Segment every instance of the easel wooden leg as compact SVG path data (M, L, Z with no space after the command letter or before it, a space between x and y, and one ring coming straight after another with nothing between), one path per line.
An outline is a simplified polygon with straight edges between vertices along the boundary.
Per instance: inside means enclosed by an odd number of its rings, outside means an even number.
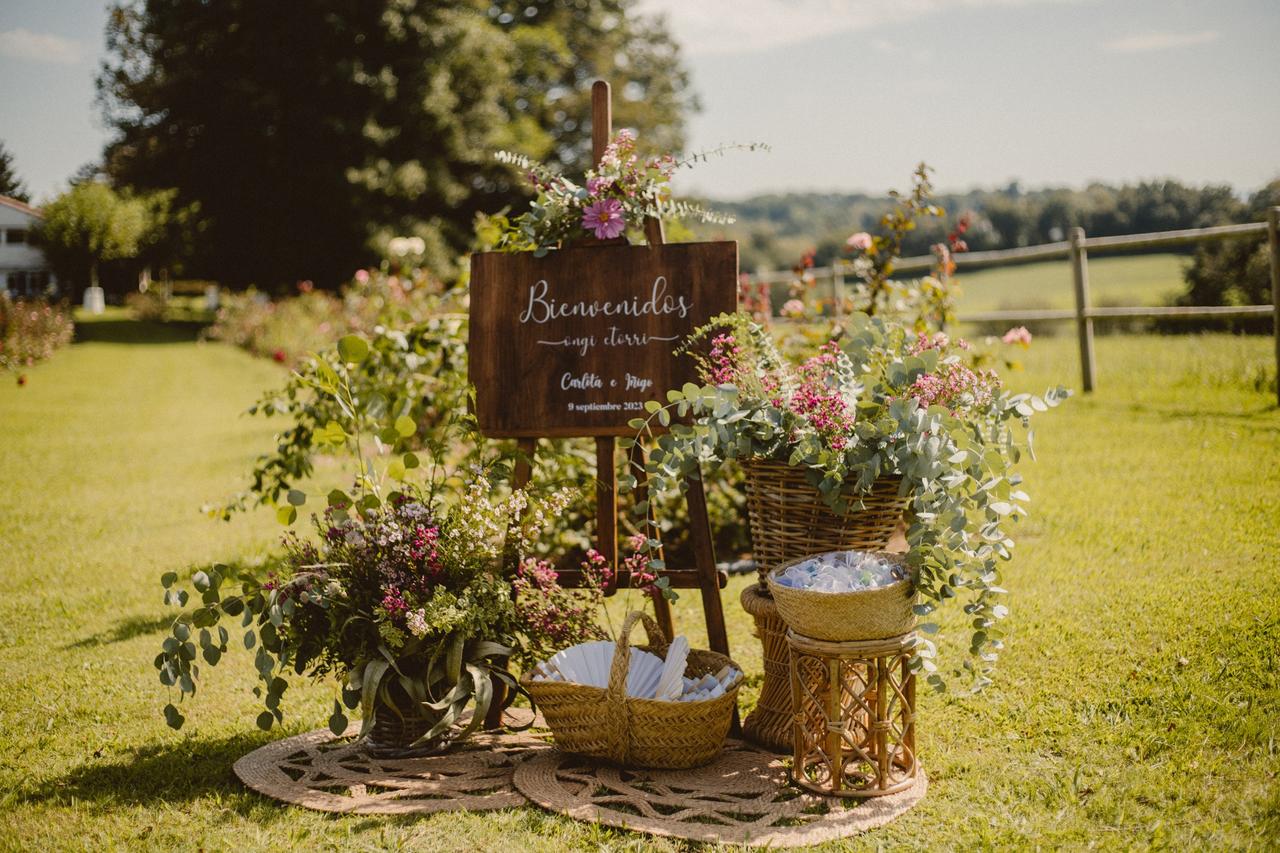
M522 489L531 481L532 463L536 449L536 438L522 438L517 441L518 456L513 473L513 488ZM495 730L503 727L502 717L505 709L513 698L509 694L506 684L499 679L490 677L493 691L493 699L484 721L484 730Z
M720 592L719 582L704 489L701 479L690 479L686 481L687 488L686 492L689 514L691 543L694 551L695 565L702 579L700 587L710 649L727 656L729 652L726 627Z
M616 571L619 563L618 558L619 553L617 527L618 504L615 459L616 439L612 437L596 437L597 539L596 549L604 558L609 566ZM613 595L618 587L616 583L606 589L606 595Z

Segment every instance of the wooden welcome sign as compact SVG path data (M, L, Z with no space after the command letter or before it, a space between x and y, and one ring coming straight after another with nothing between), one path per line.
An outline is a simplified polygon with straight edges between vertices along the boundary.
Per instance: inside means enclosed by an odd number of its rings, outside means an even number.
M468 353L470 379L476 390L476 413L481 431L491 437L516 437L520 452L512 484L521 489L530 481L539 437L594 437L596 446L596 548L615 569L614 584L605 594L631 585L628 569L619 560L616 437L636 434L627 422L644 414L644 404L693 379L693 360L673 352L690 332L718 314L736 310L738 257L736 242L714 242L666 245L660 220L645 222L647 247L590 241L552 251L540 259L531 253L479 253L472 256ZM702 480L690 477L685 484L693 567L667 566L662 573L673 588L699 589L710 649L728 655L728 641L720 593L728 578L717 568ZM612 134L609 84L597 80L592 91L592 133L594 157L599 162ZM628 452L628 464L636 477L635 497L648 505L644 470L645 449L637 441ZM669 639L675 635L669 603L659 594L653 600L656 618ZM568 568L557 579L568 588L591 580ZM647 506L648 534L658 537L651 506ZM487 725L497 726L500 714L491 712Z
M483 433L495 437L634 435L627 422L644 414L644 403L695 379L692 358L676 356L673 351L690 332L719 314L736 310L737 246L733 241L645 246L592 246L562 249L538 258L531 253L485 253L472 256L469 358L471 383L476 387L476 414Z

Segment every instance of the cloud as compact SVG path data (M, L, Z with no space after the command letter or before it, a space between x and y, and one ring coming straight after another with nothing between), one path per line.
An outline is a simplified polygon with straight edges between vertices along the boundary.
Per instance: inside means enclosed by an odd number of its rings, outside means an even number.
M59 64L75 64L81 61L82 54L79 42L53 34L33 32L23 28L19 28L0 32L0 56L16 59Z
M1104 50L1116 53L1139 53L1181 48L1209 43L1218 40L1222 35L1213 29L1196 32L1177 33L1164 31L1155 31L1128 36L1103 43Z
M916 19L934 14L981 7L1012 7L1068 2L1074 0L641 0L639 7L643 12L664 14L670 21L674 34L689 54L740 54L796 44L817 36L855 32Z

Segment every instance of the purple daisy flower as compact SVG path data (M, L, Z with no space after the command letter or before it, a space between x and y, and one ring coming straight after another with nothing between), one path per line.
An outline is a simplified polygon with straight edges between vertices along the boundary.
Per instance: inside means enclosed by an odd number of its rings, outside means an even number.
M622 210L622 205L620 201L611 198L597 201L585 207L581 225L586 229L593 232L597 239L612 239L618 237L624 232L626 225Z

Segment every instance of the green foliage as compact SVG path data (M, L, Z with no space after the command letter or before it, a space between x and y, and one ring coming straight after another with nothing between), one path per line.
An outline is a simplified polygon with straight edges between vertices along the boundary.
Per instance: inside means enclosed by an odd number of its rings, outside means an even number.
M284 576L238 578L233 568L221 565L192 574L193 595L177 585L175 572L161 576L165 604L185 608L199 596L198 607L177 617L154 662L162 684L178 691L179 701L195 694L199 672L197 652L208 666L216 666L227 651L228 624L239 618L245 649L256 649L255 665L262 683L254 691L266 704L257 722L263 730L282 720L281 697L288 685L285 675L340 676L344 683L330 718L330 728L341 732L346 723L343 707L362 710L362 737L371 732L379 708L421 705L435 722L417 744L466 737L482 723L493 697L490 678L506 683L506 702L519 691L505 664L524 640L538 648L552 626L522 622L512 600L507 566L516 564L533 546L547 522L561 517L570 495L562 490L542 502L524 491L502 492L486 476L502 461L475 449L464 488L447 463L451 449L471 438L465 422L452 421L427 440L427 460L407 451L404 442L419 431L405 404L363 392L359 370L378 350L358 335L347 335L298 382L337 407L317 440L349 452L357 465L351 491L330 490L322 515L311 516L318 535L316 544L288 537ZM293 487L276 513L281 524L292 525L309 496ZM169 726L180 728L184 718L172 702L163 710ZM449 731L473 702L472 721L459 732Z
M121 195L104 183L92 181L77 184L43 208L44 217L33 234L34 240L40 245L54 270L63 280L77 284L88 284L96 275L98 266L104 262L135 257L148 230L147 205L140 199Z
M1280 583L1280 469L1271 464L1280 417L1272 396L1242 381L1273 363L1272 342L1256 336L1115 336L1098 339L1099 387L1035 425L1041 458L1024 468L1036 501L1004 573L1013 614L998 677L979 702L958 693L918 692L919 752L932 781L927 799L902 817L845 845L853 849L1165 847L1180 849L1245 849L1274 834L1280 735L1280 597L1268 593ZM11 737L0 738L0 836L37 849L112 848L297 849L301 838L310 846L587 850L662 847L664 842L527 808L389 820L279 807L244 787L229 769L237 759L273 739L322 727L334 708L332 684L291 679L285 728L255 731L257 672L236 631L215 671L202 661L198 700L181 706L187 724L176 734L159 721L153 654L170 627L155 578L229 562L260 576L259 555L275 546L279 526L264 512L213 525L190 508L235 479L272 432L262 419L238 417L246 401L280 376L277 367L227 346L173 339L171 328L138 324L109 311L106 321L81 323L87 339L34 370L32 387L0 382L0 539L0 655L9 688L0 700L0 717ZM732 655L748 674L740 711L749 714L759 690L760 646L737 599L750 578L732 577L722 594ZM1033 344L1013 391L1029 390L1054 381L1075 356L1074 336ZM675 606L676 624L695 647L705 647L699 596L685 594ZM941 611L940 654L965 647L968 625L959 607ZM1189 494L1187 459L1200 462ZM84 452L93 439L112 452Z
M653 489L683 488L684 477L701 477L702 466L730 460L765 459L796 466L836 512L854 508L881 475L902 477L901 493L910 498L907 537L915 584L922 599L916 614L925 617L950 598L967 597L962 609L972 622L970 657L962 664L976 690L987 685L1003 641L1000 565L1010 559L1013 542L1006 526L1025 514L1028 498L1015 471L1023 446L1016 438L1011 421L1027 429L1031 415L1056 405L1070 393L1059 386L1041 397L1001 392L993 373L966 368L945 336L915 336L899 325L865 315L851 316L844 335L795 368L787 363L764 328L740 314L720 316L690 337L689 346L715 334L709 354L698 357L705 384L668 390L666 406L650 400L645 417L632 422L641 434L652 433L654 423L668 429L646 460L646 471ZM936 670L934 642L921 637L911 662L936 689L945 689L946 678ZM923 632L936 633L936 623L924 623Z
M1247 240L1222 240L1200 245L1186 274L1186 290L1175 299L1175 305L1217 306L1268 305L1272 300L1269 251L1265 238ZM1280 204L1280 178L1252 195L1239 221L1266 221L1269 208ZM1261 318L1255 320L1225 320L1228 328L1263 333L1270 331L1272 323L1269 319ZM1221 326L1223 322L1203 321L1196 327Z
M977 251L1031 245L1065 239L1067 227L1081 226L1093 237L1207 226L1239 221L1243 208L1228 185L1190 186L1170 179L1118 185L1096 183L1079 190L1060 188L1026 190L1014 183L1003 189L938 194L933 201L949 211L972 211L972 227L966 235L970 250ZM807 250L815 250L815 262L822 267L844 254L846 238L855 231L871 231L894 204L892 197L833 193L791 193L764 195L716 205L737 219L733 226L694 226L699 236L740 240L742 268L749 271L786 269ZM947 235L944 223L926 221L903 241L903 256L924 255Z
M0 370L13 370L31 366L52 356L56 350L70 343L74 333L74 325L69 311L62 305L55 305L43 300L27 300L15 301L0 291Z
M581 170L590 161L589 82L599 76L618 86L615 120L636 128L669 151L682 147L685 116L695 105L680 58L663 21L639 13L633 0L514 2L387 0L299 7L242 0L214 3L180 0L168 3L115 2L109 12L106 62L97 82L106 120L118 136L106 153L107 171L124 185L179 188L182 204L198 203L204 230L192 266L198 274L232 284L257 283L270 289L304 279L329 288L399 235L423 239L423 261L445 277L470 242L473 216L521 200L511 171L482 153L505 147Z
M13 168L13 155L0 140L0 195L7 196L25 203L30 202L30 195L25 185Z
M477 223L477 231L501 250L516 252L530 251L540 257L569 240L593 237L601 240L619 238L629 231L638 236L648 219L662 220L668 218L729 225L733 220L703 207L673 199L669 183L675 171L738 147L752 151L764 145L727 146L680 160L669 154L642 159L636 154L636 138L630 130L620 131L605 149L600 162L586 171L585 186L580 186L553 170L522 155L504 150L496 155L498 160L518 168L538 193L529 210L510 220L503 213ZM482 234L495 227L497 236L486 238Z

